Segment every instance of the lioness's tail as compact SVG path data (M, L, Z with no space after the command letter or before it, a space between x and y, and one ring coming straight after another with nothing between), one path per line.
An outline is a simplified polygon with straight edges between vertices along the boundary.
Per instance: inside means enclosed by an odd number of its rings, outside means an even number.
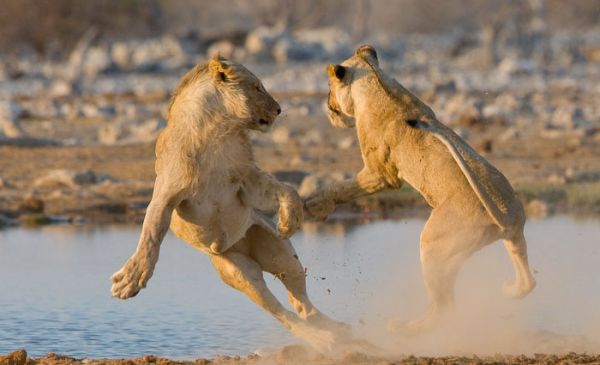
M462 156L458 151L455 145L445 136L429 124L420 120L406 120L407 124L412 127L428 131L445 145L460 168L465 177L478 198L496 225L503 230L507 229L509 225L504 221L504 217L502 213L494 203L489 195L467 164Z

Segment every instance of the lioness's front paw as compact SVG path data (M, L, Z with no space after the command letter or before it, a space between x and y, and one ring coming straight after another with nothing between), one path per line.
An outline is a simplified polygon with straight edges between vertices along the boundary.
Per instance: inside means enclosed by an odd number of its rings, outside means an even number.
M307 199L304 204L304 208L308 215L316 219L321 220L325 220L335 209L335 202L331 199L320 197L313 197Z
M137 295L142 288L145 288L148 281L153 273L154 265L147 260L140 259L131 257L120 270L113 274L111 278L113 283L111 290L113 296L123 300Z

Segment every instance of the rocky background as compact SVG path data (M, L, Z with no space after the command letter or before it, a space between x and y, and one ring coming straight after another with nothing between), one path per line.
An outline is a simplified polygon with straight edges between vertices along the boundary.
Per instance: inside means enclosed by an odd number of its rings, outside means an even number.
M509 176L533 217L560 212L600 214L600 2L582 0L566 1L522 0L507 2L459 0L440 2L432 0L282 1L159 1L5 0L0 15L0 225L81 222L139 221L149 200L153 181L153 142L163 126L170 93L188 69L216 53L243 63L262 79L267 89L280 101L283 111L271 134L252 134L259 164L306 195L328 181L348 177L362 166L353 130L337 130L330 126L323 111L327 90L325 65L344 60L361 43L373 44L379 52L382 68L431 105L439 117ZM337 210L337 218L357 217L363 219L428 213L423 200L408 187L396 192L386 192Z

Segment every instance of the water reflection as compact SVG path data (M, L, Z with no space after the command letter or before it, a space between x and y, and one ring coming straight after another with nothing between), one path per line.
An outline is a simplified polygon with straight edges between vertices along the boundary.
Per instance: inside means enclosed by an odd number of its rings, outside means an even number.
M110 276L133 251L139 234L138 227L91 227L51 226L34 230L16 229L0 231L0 354L24 346L34 357L51 351L79 357L131 357L149 353L178 358L208 357L218 354L244 354L262 347L280 345L294 341L276 322L241 294L222 284L207 257L170 235L166 238L154 276L145 290L133 300L119 301L110 296ZM600 224L597 220L577 221L562 217L529 223L526 230L532 267L537 271L538 288L524 301L512 301L501 297L502 282L512 278L512 268L502 245L494 244L472 258L459 278L457 289L459 310L469 310L469 316L507 318L530 329L573 335L600 334L600 295L596 281L600 259ZM393 317L411 318L420 314L426 302L419 266L418 237L424 222L419 219L351 226L337 225L305 225L305 231L294 236L293 242L303 263L307 268L309 291L316 305L333 316L357 325L360 333L381 331L387 319ZM271 276L266 281L283 302L286 296L282 286ZM406 351L419 352L416 347Z

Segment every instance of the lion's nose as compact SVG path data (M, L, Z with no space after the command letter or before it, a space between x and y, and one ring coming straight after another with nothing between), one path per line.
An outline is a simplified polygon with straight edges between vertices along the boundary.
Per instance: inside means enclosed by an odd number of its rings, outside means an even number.
M279 107L277 107L277 115L281 114L281 108Z

